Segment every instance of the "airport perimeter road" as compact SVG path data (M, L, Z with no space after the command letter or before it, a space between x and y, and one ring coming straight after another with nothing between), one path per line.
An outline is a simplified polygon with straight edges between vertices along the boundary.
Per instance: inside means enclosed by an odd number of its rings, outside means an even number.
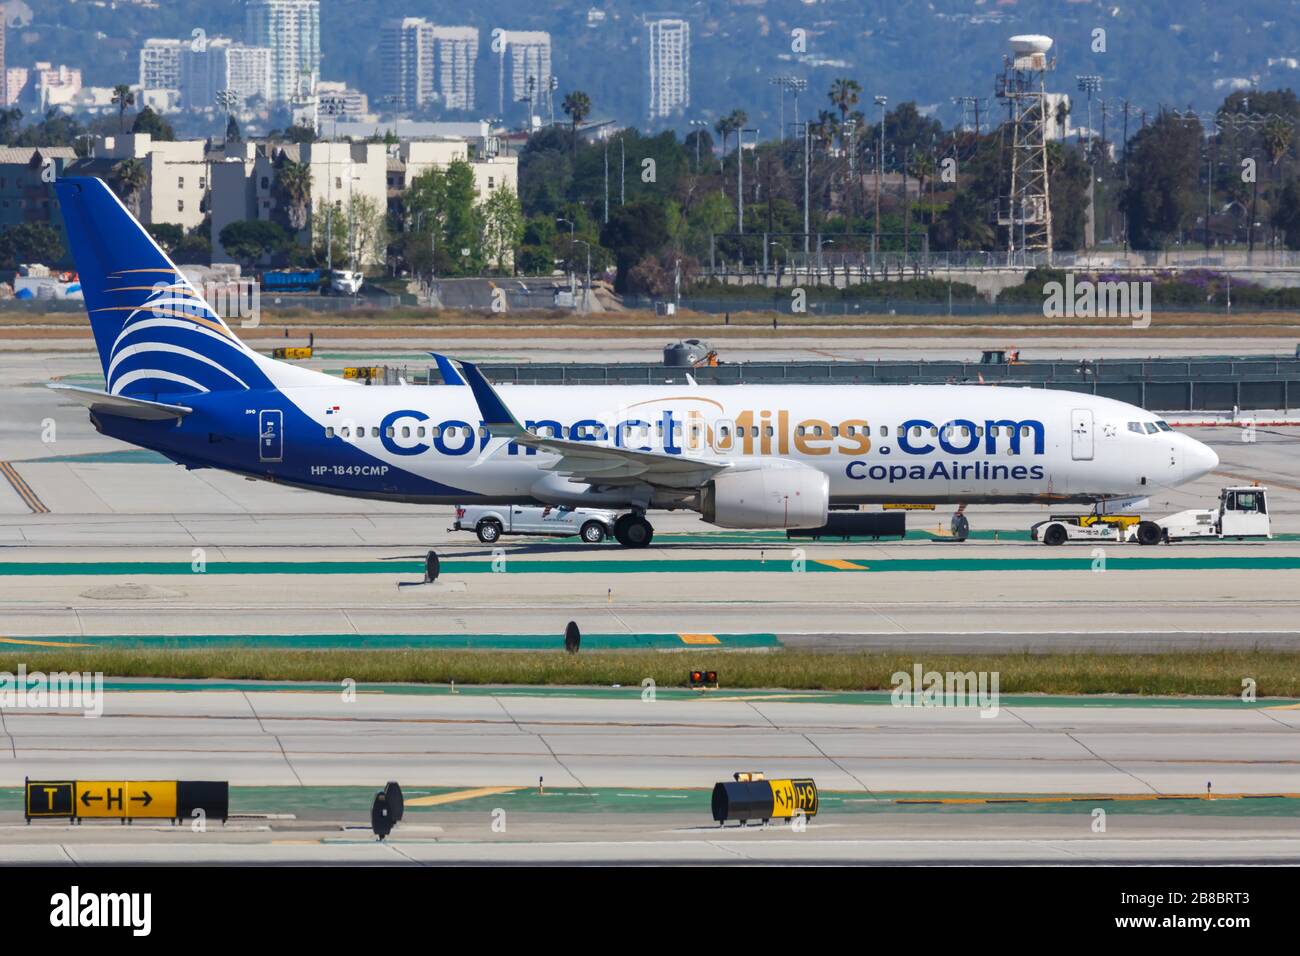
M6 713L7 749L0 764L0 861L11 863L287 863L694 862L857 862L1004 863L1300 862L1300 759L1295 748L1300 712L1285 705L1248 706L1233 702L1100 702L1007 698L994 717L973 710L896 708L876 696L722 692L697 699L671 690L646 703L639 690L489 690L362 693L346 704L337 693L250 686L224 691L110 690L103 718ZM224 779L232 784L232 822L196 834L188 827L22 824L20 787L24 779ZM785 826L713 827L707 798L712 785L741 769L815 779L822 792L820 813L802 833ZM407 817L386 845L376 844L365 829L370 798L387 779L403 784ZM1106 832L1093 832L1098 808L1107 814Z

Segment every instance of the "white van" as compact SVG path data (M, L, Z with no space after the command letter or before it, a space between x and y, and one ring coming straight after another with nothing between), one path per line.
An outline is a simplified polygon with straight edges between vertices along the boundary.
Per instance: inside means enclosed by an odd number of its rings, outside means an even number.
M486 544L495 543L504 534L562 537L580 536L585 543L596 544L612 534L617 513L603 510L545 506L510 505L506 506L457 506L455 522L451 530L475 532L479 540Z

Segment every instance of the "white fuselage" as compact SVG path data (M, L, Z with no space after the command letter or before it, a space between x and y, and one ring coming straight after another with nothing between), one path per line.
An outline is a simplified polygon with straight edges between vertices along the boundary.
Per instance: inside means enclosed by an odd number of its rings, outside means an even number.
M751 466L766 459L794 460L826 474L833 503L1076 501L1137 497L1196 478L1216 466L1219 458L1207 446L1162 424L1154 414L1125 403L1069 391L958 385L879 385L669 386L499 386L500 396L523 426L541 435ZM284 455L304 454L327 470L335 443L345 443L377 461L485 500L617 505L621 492L595 499L590 486L575 484L547 469L557 456L529 450L489 436L468 386L359 386L336 383L328 387L286 387L278 392L327 431L298 445L293 434L284 434ZM420 495L411 500L462 500L465 495ZM339 487L341 494L365 493Z

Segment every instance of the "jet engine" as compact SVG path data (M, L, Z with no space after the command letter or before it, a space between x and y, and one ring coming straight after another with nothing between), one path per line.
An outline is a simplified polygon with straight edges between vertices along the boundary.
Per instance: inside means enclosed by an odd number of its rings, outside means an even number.
M781 459L761 462L757 467L725 471L706 483L701 491L699 508L706 522L725 528L763 529L809 528L820 527L826 523L829 503L829 479L822 472L801 463Z

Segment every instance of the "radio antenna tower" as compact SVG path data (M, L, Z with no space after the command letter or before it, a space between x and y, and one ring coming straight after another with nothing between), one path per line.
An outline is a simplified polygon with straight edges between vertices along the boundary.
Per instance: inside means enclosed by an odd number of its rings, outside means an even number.
M1039 35L1018 35L1010 38L1012 53L1004 56L1004 72L997 78L996 95L1008 102L1010 120L1001 130L1004 162L1009 158L1009 169L1004 169L1004 190L1000 190L997 222L1005 232L1009 263L1017 252L1043 252L1047 265L1051 262L1052 232L1047 151L1048 101L1045 89L1045 73L1055 68L1055 58L1047 58L1053 43L1052 38Z

